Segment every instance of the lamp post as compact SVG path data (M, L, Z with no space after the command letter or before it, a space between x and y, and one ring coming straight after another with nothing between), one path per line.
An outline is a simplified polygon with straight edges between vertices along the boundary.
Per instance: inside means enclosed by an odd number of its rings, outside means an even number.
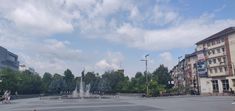
M146 83L146 93L147 97L149 95L149 91L148 84L149 86L148 77L148 66L147 68L148 63L148 59L147 59L149 55L150 54L146 54L145 57L146 58L140 61L144 61L145 63L145 69Z
M1 84L3 81L0 75L0 94L2 91L2 85Z

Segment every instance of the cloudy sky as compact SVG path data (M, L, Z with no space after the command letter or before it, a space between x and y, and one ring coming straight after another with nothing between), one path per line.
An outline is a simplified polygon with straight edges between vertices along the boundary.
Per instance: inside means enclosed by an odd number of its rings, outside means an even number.
M75 75L80 75L81 70L84 68L89 71L102 72L106 70L124 68L127 75L132 76L138 71L144 71L144 63L139 60L143 59L145 54L150 54L149 59L149 68L151 72L160 64L164 64L170 68L176 64L178 57L194 51L195 46L195 42L207 37L227 27L235 26L235 13L234 0L0 0L0 45L15 53L19 56L20 63L32 67L41 74L45 72L57 73L61 73L68 68L72 70Z

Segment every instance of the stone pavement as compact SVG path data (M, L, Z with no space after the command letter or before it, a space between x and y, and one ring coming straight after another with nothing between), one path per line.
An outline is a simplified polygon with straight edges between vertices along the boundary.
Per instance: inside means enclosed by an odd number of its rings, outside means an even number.
M0 104L0 111L34 111L32 110L41 111L235 111L235 104L232 104L235 97L223 96L214 96L209 97L195 96L184 96L166 97L148 98L134 97L120 96L119 98L109 99L76 99L48 100L40 100L39 98L23 99L16 100L12 101L12 104Z

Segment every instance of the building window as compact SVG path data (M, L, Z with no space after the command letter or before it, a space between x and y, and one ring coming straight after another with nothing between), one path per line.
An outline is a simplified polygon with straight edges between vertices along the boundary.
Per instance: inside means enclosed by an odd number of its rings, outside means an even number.
M220 38L218 41L217 39L217 44L221 43L220 42Z
M207 44L208 48L210 46L210 42L208 42Z
M215 65L216 63L216 59L214 57L213 62Z
M215 41L212 41L212 45L215 45Z
M213 71L214 70L210 69L210 73L213 73Z
M221 48L223 53L224 51L225 53L225 48L224 47Z
M219 80L212 80L213 92L219 92L218 81Z
M220 53L220 48L215 49L217 50L217 53Z
M227 71L227 67L224 67L224 71L226 72Z
M215 73L219 72L218 71L216 67L214 69Z
M6 58L9 58L7 59L13 62L17 61L16 60L16 57L15 57L11 55L10 55Z
M219 67L220 72L224 72L223 71L222 67Z
M212 62L212 60L210 59L208 61L210 65Z
M215 54L215 50L213 49L212 48L212 53Z
M220 64L221 62L221 58L219 56L218 61Z
M209 56L211 54L209 50L208 53Z
M224 38L223 39L222 37L221 42L224 42Z
M222 82L223 88L223 92L228 92L229 90L229 84L228 80L221 80Z
M227 58L223 57L223 62L226 63L226 59Z

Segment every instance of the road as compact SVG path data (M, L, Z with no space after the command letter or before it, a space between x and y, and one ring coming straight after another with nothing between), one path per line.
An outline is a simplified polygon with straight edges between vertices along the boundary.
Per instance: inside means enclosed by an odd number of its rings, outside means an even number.
M120 96L119 98L105 99L73 99L67 100L69 99L55 100L40 100L39 98L23 99L15 100L10 104L0 104L0 111L34 111L32 110L41 111L235 111L235 104L231 104L234 102L235 97L225 96L211 96L207 97L199 96L184 96L166 97L146 98L136 97Z

